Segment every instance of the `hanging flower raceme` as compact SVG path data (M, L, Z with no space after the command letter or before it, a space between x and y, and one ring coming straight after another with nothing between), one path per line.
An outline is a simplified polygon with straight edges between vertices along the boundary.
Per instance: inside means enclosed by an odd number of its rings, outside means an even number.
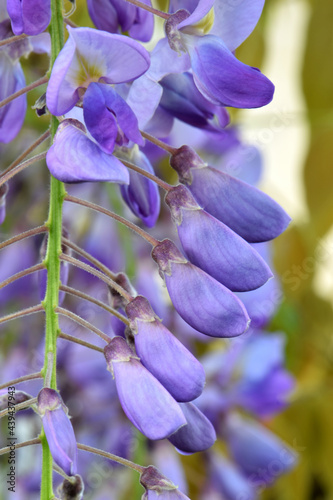
M123 32L128 32L129 36L143 42L148 42L151 38L153 34L154 24L154 18L153 14L141 8L122 0L87 0L88 10L91 18L98 29L112 33L118 33L120 29ZM150 0L143 0L143 3L151 6Z
M58 466L63 469L67 475L72 476L77 473L77 446L73 428L68 416L68 411L57 391L49 388L43 388L38 395L37 406L38 412L41 417L45 434L53 459Z
M49 25L51 18L51 0L7 0L7 9L12 25L12 29L15 35L19 35L23 34L30 35L37 35L43 32Z

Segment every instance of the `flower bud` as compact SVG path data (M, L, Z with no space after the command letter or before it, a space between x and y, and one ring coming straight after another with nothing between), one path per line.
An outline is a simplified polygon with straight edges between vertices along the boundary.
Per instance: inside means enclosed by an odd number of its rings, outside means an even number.
M179 314L187 323L200 332L213 337L231 337L240 335L248 329L250 319L241 301L229 290L209 275L189 262L181 253L171 240L166 239L155 246L152 252L153 259L157 262L161 274L164 278L172 303Z
M140 482L146 490L141 500L189 500L189 498L178 490L177 486L175 485L167 478L162 474L153 466L147 466L144 470L140 477Z
M165 200L169 207L177 227L178 234L184 250L190 261L209 274L232 291L247 291L255 289L263 285L272 275L271 271L260 255L244 240L225 225L202 209L195 200L190 191L185 186L179 185L170 190L166 196Z
M172 157L170 162L172 167L176 170L182 183L186 184L198 202L206 211L225 224L247 241L252 243L270 240L276 237L284 231L290 222L290 218L277 202L256 188L240 180L206 165L194 151L189 146L182 146Z
M184 403L180 405L186 419L187 425L181 428L170 436L168 439L179 451L188 454L190 454L205 450L211 447L216 440L216 433L214 427L204 414L192 403Z
M130 326L133 334L137 354L138 354L142 363L161 383L177 401L191 401L197 398L202 392L205 381L205 373L201 364L185 347L161 322L152 309L147 299L142 296L138 296L126 306L126 313L130 321Z
M144 435L153 440L165 438L174 432L182 426L186 424L185 418L179 406L169 393L153 375L140 363L139 359L133 352L122 337L114 337L108 345L104 348L104 352L108 367L115 379L118 394L121 405L125 413L129 419Z
M77 446L73 428L68 416L68 410L58 392L49 388L44 388L38 393L37 406L38 412L41 417L45 434L54 462L69 476L75 475L77 471Z

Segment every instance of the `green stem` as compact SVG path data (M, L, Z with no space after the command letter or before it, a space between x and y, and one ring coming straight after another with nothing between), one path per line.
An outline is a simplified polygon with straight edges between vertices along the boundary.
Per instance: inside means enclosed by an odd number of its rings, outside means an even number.
M62 229L62 207L64 198L66 194L64 184L57 180L51 176L50 183L50 192L49 213L46 225L49 230L47 249L45 260L48 275L47 282L47 287L44 305L46 316L45 353L43 372L45 382L46 374L51 372L50 387L57 390L56 375L56 347L57 337L60 331L58 318L58 314L55 311L59 304L60 268L60 261L59 257L62 251L61 247ZM51 59L50 64L51 69L64 43L64 34L62 10L63 4L63 0L51 0L51 5L52 15L50 27L51 43ZM43 455L41 485L41 500L50 500L54 497L52 480L53 462L49 447L43 429L40 436L42 443ZM51 139L53 139L58 126L58 119L52 115L51 120ZM52 367L48 367L49 359L53 359L52 363ZM51 352L53 356L48 356Z

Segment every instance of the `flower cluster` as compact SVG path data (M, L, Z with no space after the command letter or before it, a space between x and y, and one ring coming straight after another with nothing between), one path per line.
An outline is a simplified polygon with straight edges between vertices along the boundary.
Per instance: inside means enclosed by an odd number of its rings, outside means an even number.
M26 386L21 409L32 407L40 417L43 431L33 444L43 444L42 495L46 495L52 460L56 471L64 476L56 494L63 499L82 499L91 464L78 451L94 452L138 471L146 500L189 498L175 486L180 478L166 470L176 461L174 450L184 454L207 452L207 479L202 492L206 499L216 491L229 500L257 497L259 485L257 471L269 468L263 482L266 486L297 462L291 450L265 428L241 416L240 409L259 417L281 410L294 383L283 367L282 335L269 335L260 330L268 319L262 320L255 304L271 285L273 274L262 249L285 230L291 220L281 206L254 185L260 165L260 152L242 143L225 107L252 108L267 105L273 97L274 85L258 70L238 61L233 51L250 35L261 15L264 1L239 2L229 8L224 0L170 1L167 13L153 8L150 1L126 3L122 0L87 1L89 13L96 28L80 27L69 21L67 42L58 37L63 21L60 6L51 13L50 2L7 0L7 11L2 0L0 31L0 70L5 83L1 88L0 141L7 144L19 134L26 113L26 92L47 82L47 89L35 105L38 115L51 114L51 128L0 176L0 223L5 223L15 174L44 157L52 179L48 219L45 224L4 242L0 273L10 290L33 298L39 283L38 304L2 318L2 322L36 312L46 312L46 335L35 340L39 372L21 377L13 364L25 351L25 344L19 342L3 368ZM165 476L154 467L131 463L129 445L119 438L134 431L128 421L148 439L152 457L165 445L172 457L158 464ZM52 68L47 76L26 88L19 58L33 52L51 54ZM196 342L233 338L224 353L220 349L199 358ZM225 441L233 461L208 451L217 439ZM75 394L83 409L70 420L65 402ZM28 154L51 135L52 143L44 153L23 162ZM107 223L105 215L135 232L134 239ZM89 317L89 308L70 309L72 295L88 302L93 314ZM241 163L240 172L230 172L220 163L232 157ZM268 467L283 449L287 454L277 474ZM78 205L100 213L90 225ZM26 238L44 233L38 252ZM154 14L165 19L163 35L154 26ZM81 330L86 327L100 337L93 344ZM13 244L20 240L26 249L15 257ZM142 44L153 37L157 42L150 52ZM34 493L38 480L34 472L28 492ZM164 175L162 165L168 160L173 173ZM107 444L107 452L78 441L94 444ZM15 295L3 295L4 306ZM51 45L46 29L51 21ZM104 498L102 488L92 498ZM189 128L196 138L187 140ZM74 243L85 234L81 246ZM37 271L39 280L29 279ZM160 189L166 192L161 204ZM178 182L166 182L178 175ZM20 290L15 280L22 278ZM124 262L124 253L132 257Z

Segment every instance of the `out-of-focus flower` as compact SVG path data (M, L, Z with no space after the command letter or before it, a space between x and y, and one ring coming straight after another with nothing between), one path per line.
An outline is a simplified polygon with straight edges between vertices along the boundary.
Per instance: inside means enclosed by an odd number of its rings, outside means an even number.
M49 25L51 18L51 0L7 0L7 9L12 25L12 29L15 35L19 35L23 34L30 35L37 35L43 32Z

